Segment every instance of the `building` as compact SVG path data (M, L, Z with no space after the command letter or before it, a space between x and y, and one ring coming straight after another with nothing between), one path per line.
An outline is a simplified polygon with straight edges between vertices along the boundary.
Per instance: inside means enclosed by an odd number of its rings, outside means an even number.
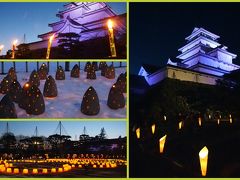
M48 24L53 29L49 32L45 33L37 36L42 40L35 42L29 43L29 50L35 50L45 48L47 48L48 43L48 39L49 39L51 35L55 34L55 38L52 43L52 47L58 46L58 33L76 33L80 35L79 41L84 41L106 36L108 35L107 22L110 18L114 23L114 29L117 32L126 32L126 14L117 15L106 3L102 2L76 2L72 3L68 3L64 5L64 10L58 12L57 17L59 17L59 21ZM117 34L115 36L117 39Z
M228 51L228 47L223 45L219 43L220 36L217 35L208 31L203 28L194 28L191 34L184 39L188 42L184 46L179 49L180 53L175 59L168 59L167 64L161 67L155 67L147 65L143 65L140 69L138 75L143 76L149 85L153 85L161 81L166 78L178 79L185 81L189 81L206 84L215 85L217 80L222 79L222 76L240 68L240 66L233 64L233 59L237 58L237 55Z

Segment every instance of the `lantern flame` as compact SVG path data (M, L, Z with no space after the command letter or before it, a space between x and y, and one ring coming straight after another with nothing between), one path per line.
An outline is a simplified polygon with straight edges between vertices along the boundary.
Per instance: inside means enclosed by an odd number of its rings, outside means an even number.
M182 129L183 125L183 122L181 120L179 123L179 129Z
M199 156L201 168L201 172L202 176L206 176L207 172L208 157L208 150L206 146L204 147L203 147L199 153Z
M159 139L159 143L160 153L163 153L164 149L164 147L167 135L163 136L163 137Z
M152 131L152 134L156 133L155 132L155 125L154 123L151 127Z
M109 30L113 29L113 24L112 20L109 19L107 23L108 27L108 29L111 29Z
M138 128L137 127L136 132L137 139L140 139L140 128Z

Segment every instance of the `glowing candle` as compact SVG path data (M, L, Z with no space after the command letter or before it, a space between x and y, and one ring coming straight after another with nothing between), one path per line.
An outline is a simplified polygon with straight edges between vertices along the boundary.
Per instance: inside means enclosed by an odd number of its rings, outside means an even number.
M198 121L199 126L201 126L202 122L201 121L201 116L200 118L199 116Z
M32 172L34 174L38 174L38 169L33 169Z
M56 168L52 168L51 171L51 173L56 173Z
M204 148L203 147L199 153L200 164L201 168L201 172L202 176L206 176L207 172L208 157L208 150L206 146Z
M14 168L13 172L14 174L18 174L19 173L19 169L18 168Z
M160 153L163 153L164 149L164 147L167 135L163 136L163 137L159 139L159 143Z
M137 139L140 139L140 128L138 128L137 127L136 132Z
M12 168L7 168L6 172L8 173L12 173Z
M218 126L220 123L220 119L218 119L217 122Z
M49 173L48 172L48 171L45 167L43 170L42 168L42 173L45 174Z
M154 123L151 127L152 131L152 134L156 133L155 132L155 125Z
M178 125L179 125L179 130L182 129L183 123L181 120Z
M63 168L58 168L58 172L63 172Z
M28 174L28 169L23 169L23 174Z

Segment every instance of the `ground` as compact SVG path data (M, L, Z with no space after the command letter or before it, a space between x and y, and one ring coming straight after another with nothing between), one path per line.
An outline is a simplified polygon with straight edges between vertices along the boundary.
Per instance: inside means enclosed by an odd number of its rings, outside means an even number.
M17 104L15 103L18 118L126 118L126 109L127 105L122 109L115 110L111 109L107 106L107 102L108 94L112 85L115 83L120 73L126 72L126 68L116 68L116 74L115 79L111 79L111 80L101 76L101 72L99 71L96 72L97 78L96 80L92 80L86 79L86 73L81 70L80 74L80 78L70 78L70 72L66 72L65 77L66 75L66 80L60 80L56 81L58 90L58 95L55 99L50 99L44 98L45 102L45 112L40 115L28 115L25 110L19 108ZM98 115L92 116L87 116L80 112L80 108L83 96L86 91L90 86L94 87L98 95L100 103L100 111ZM18 80L23 87L25 82L29 79L30 73L22 72L17 72ZM40 89L42 93L43 91L45 80L41 80ZM48 73L55 78L55 71ZM0 75L0 80L2 80L5 75ZM5 95L0 94L0 100ZM126 94L124 94L126 100L127 98Z

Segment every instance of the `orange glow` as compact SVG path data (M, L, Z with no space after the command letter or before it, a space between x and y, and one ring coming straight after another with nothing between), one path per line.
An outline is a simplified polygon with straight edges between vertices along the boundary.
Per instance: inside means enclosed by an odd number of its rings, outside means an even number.
M166 140L167 135L163 136L163 137L159 139L159 143L160 153L163 153L164 149L164 147Z
M52 168L51 171L51 173L56 173L56 168Z
M0 52L4 47L4 45L0 45Z
M55 34L54 34L50 36L49 41L52 42L55 36Z
M34 174L38 174L38 169L33 169L32 172Z
M13 172L14 174L18 174L19 173L19 169L18 168L14 168Z
M109 31L110 30L114 29L113 28L113 21L109 19L107 23Z
M182 129L183 125L183 124L182 120L180 123L179 121L179 129Z
M28 169L23 169L23 174L28 174Z
M58 172L63 172L63 168L58 168Z
M140 128L138 128L137 127L136 132L137 139L140 139Z
M201 172L202 176L206 176L207 172L208 157L208 150L206 146L204 148L203 147L199 153L200 162L201 168Z
M12 46L16 46L18 42L17 38L16 40L14 40L12 44L14 45Z
M43 174L47 174L48 172L48 171L45 167L42 171Z
M202 124L201 119L199 116L198 121L199 126L203 125Z
M12 168L7 168L7 172L6 170L7 173L12 173Z

